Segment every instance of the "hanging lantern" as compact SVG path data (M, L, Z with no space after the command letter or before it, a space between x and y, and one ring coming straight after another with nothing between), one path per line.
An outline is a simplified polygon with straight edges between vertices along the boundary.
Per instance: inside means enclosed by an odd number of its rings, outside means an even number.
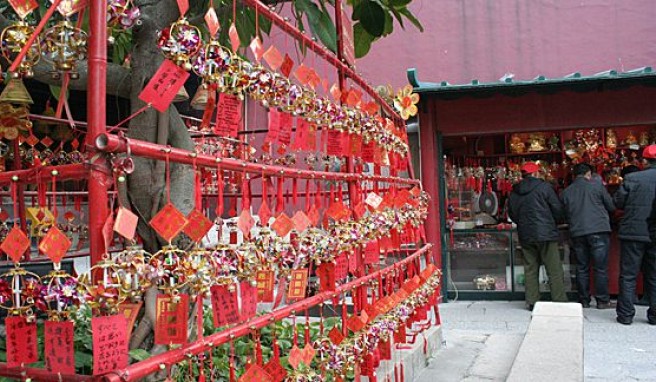
M12 76L7 83L4 89L0 95L0 103L8 104L25 105L29 105L34 103L21 78L16 78ZM23 117L27 117L27 113L26 115Z
M217 285L221 285L228 286L232 292L235 290L236 276L238 264L238 255L236 249L232 246L225 244L218 244L211 252L216 270L215 281Z
M201 248L196 247L189 252L186 258L187 265L184 268L187 272L191 294L194 297L199 295L204 296L209 294L210 288L216 283L218 268L215 263L211 251Z
M88 304L93 310L101 315L111 315L118 313L118 305L124 301L127 296L121 292L122 283L120 270L120 265L118 264L106 254L97 264L90 268L88 272L80 276L78 280L80 292Z
M206 44L200 48L192 66L195 73L203 79L206 83L210 84L215 83L222 87L226 85L224 79L225 74L227 73L233 60L231 52L217 41L212 39Z
M42 285L40 293L40 297L48 315L48 319L54 321L64 321L69 319L70 312L72 307L79 305L81 297L79 292L77 279L60 269L60 263L54 263L55 268L42 278Z
M36 304L38 309L44 308L39 297L41 286L41 282L39 276L23 268L17 263L16 266L0 276L0 308L7 310L9 315L26 315L29 320L34 319L34 315L32 309Z
M128 299L132 302L136 302L140 301L145 290L151 286L156 275L149 263L151 255L139 246L131 245L114 255L114 259L119 266L118 274L121 281L120 292Z
M178 20L171 25L160 32L159 35L158 45L165 57L174 61L177 65L182 67L188 71L192 69L192 64L190 63L191 57L197 53L201 47L202 42L201 37L201 32L197 27L190 25L186 19L184 18Z
M13 56L19 53L34 33L34 27L30 26L24 21L20 20L15 22L11 25L3 30L0 36L0 51L3 57L11 63L13 60ZM21 76L28 77L32 77L34 73L32 69L38 62L41 56L40 43L38 35L36 40L30 47L17 68L17 72L11 73L12 76L17 77Z
M177 296L182 288L189 282L187 268L189 263L187 259L187 253L173 245L167 245L153 255L149 262L157 276L158 288L168 295Z
M76 61L82 60L86 57L87 41L87 34L82 30L73 26L68 20L63 20L58 23L44 32L44 37L42 42L44 54L47 60L53 62L54 71L51 76L56 79L60 78L62 72L70 72L71 79L78 79L79 75L75 70Z

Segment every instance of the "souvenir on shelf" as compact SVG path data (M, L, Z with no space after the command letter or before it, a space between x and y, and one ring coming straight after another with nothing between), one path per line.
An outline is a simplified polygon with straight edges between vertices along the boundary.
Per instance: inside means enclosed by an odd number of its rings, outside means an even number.
M545 137L543 133L534 133L530 134L529 139L530 144L528 150L530 152L537 152L546 150L545 145Z
M526 149L526 147L521 137L517 134L512 134L510 140L510 147L511 151L513 154L517 154L524 153Z
M612 129L607 129L606 132L606 148L610 150L615 150L617 146L617 139L615 131Z
M625 145L634 145L638 144L638 140L633 131L629 131L628 135L625 137L624 142Z
M548 141L548 142L549 151L560 151L560 147L559 144L560 140L557 134L552 134Z
M642 131L644 132L641 132L639 140L639 145L643 147L647 146L650 144L650 140L649 133L646 131Z

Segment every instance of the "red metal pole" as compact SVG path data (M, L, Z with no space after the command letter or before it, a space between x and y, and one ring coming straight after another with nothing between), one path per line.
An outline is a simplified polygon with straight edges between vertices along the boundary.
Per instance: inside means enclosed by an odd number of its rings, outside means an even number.
M63 0L55 0L50 6L33 32L28 39L26 43L13 61L7 72L11 73L16 71L17 67L18 67L30 48L37 38L54 12L62 1Z
M238 325L232 328L206 337L177 349L157 355L140 362L133 364L127 368L115 371L110 374L104 376L105 380L111 382L134 381L160 370L160 365L166 365L181 362L191 356L204 352L228 342L234 338L249 334L256 330L272 324L291 315L328 300L372 280L376 280L379 275L385 275L416 259L431 249L432 245L428 244L398 263L338 287L334 291L324 292Z
M197 166L216 168L217 163L221 163L224 170L245 172L275 176L283 176L287 178L316 179L315 178L344 181L355 181L376 180L399 184L416 185L420 184L419 180L395 177L371 176L360 174L353 174L292 169L280 166L259 164L231 158L219 158L207 155L198 155L197 153L175 148L164 146L149 142L133 139L129 139L130 150L132 155L145 157L164 161L168 157L170 161L192 165L196 162ZM125 138L110 134L103 134L97 137L95 144L97 149L107 152L127 152L127 142Z
M270 20L274 24L307 47L325 59L336 68L342 70L345 76L349 78L357 84L374 99L382 105L383 109L396 120L400 119L398 113L388 104L381 97L367 82L345 63L341 61L331 52L316 42L310 37L302 32L297 28L284 20L282 16L273 11L259 0L242 0L245 4L256 9L260 15Z
M34 381L45 382L54 382L69 381L73 382L82 381L92 381L95 377L84 375L66 375L54 373L45 369L21 367L9 367L5 362L0 362L0 375L6 377L17 379L23 381L27 378L33 378Z
M94 144L96 136L106 131L106 77L107 55L106 47L107 41L106 9L107 5L105 0L90 0L89 25L88 83L87 99L88 105L88 112L87 152L92 164L88 180L89 198L89 232L91 263L93 265L98 262L105 251L105 246L102 234L102 229L108 216L108 204L107 191L109 182L107 174L97 169L96 165L103 166L104 156L98 156Z
M68 164L70 165L50 166L46 166L29 169L12 171L8 172L0 173L0 186L10 185L14 176L18 177L17 183L22 184L27 184L36 183L38 177L50 178L53 170L58 170L57 181L70 180L77 180L86 179L88 172L84 164Z
M16 196L18 200L16 201L18 205L19 217L14 216L14 219L19 218L21 229L25 232L27 232L26 215L25 210L24 189L23 184L17 183L17 192ZM22 170L22 157L18 154L20 150L20 146L19 139L14 139L13 143L14 157L14 170ZM28 252L25 259L29 261L30 256Z

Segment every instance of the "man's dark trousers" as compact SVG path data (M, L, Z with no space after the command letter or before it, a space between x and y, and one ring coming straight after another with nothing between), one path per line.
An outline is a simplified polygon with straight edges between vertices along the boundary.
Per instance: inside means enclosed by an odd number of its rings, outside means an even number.
M647 316L650 323L656 324L656 271L656 245L647 242L643 242L626 240L621 240L621 250L619 290L618 303L616 308L618 319L632 320L635 315L634 299L636 288L637 276L640 270L643 259L644 258L645 264L647 271L644 276L644 286L646 294L649 296L649 308Z
M608 258L610 235L609 233L596 233L572 238L572 245L571 250L574 252L577 263L577 285L579 297L579 302L585 305L590 303L590 264L592 259L594 274L594 293L597 304L602 303L609 303L610 299L608 287Z

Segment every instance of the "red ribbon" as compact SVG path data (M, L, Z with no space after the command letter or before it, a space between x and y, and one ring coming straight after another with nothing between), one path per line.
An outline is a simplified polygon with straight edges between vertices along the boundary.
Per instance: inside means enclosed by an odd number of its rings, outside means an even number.
M309 178L307 181L306 179L305 190L305 209L307 213L309 213L311 206L310 192L310 188L311 184Z
M283 187L284 179L283 177L279 177L278 179L277 177L277 187L276 208L276 215L277 215L281 214L284 210L284 206Z
M294 178L292 182L292 202L295 207L297 203L297 194L298 190L297 183L297 178Z
M250 191L249 180L244 173L242 183L242 210L249 210L250 208Z
M224 189L223 178L223 172L219 164L217 167L217 189L218 193L217 200L217 206L215 211L217 218L221 218L223 214L224 210L224 200L223 193Z

